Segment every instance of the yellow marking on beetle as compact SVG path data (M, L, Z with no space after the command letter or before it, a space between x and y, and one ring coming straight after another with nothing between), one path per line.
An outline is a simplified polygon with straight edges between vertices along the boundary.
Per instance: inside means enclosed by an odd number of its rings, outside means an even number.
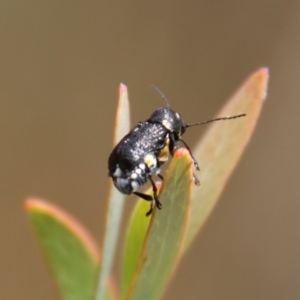
M158 159L161 163L163 163L167 161L168 160L169 152L169 145L170 141L168 137L166 140L166 143L164 147L159 154Z
M144 162L148 167L150 169L156 166L156 157L153 155L155 154L149 153L144 157Z

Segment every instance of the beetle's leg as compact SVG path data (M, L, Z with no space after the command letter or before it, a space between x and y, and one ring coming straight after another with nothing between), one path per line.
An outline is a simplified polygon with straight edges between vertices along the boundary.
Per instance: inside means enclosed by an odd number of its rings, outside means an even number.
M134 194L143 199L143 200L150 201L151 201L150 206L150 210L146 213L146 217L147 216L151 215L153 208L154 204L154 200L152 196L138 192L134 192L133 194Z
M193 155L189 147L184 141L185 140L180 139L180 140L184 145L189 152L190 155L193 161L193 163L197 171L201 171L200 170L198 163L196 159ZM193 172L193 177L194 183L198 186L200 186L200 182L196 175Z
M193 173L193 177L194 183L198 186L200 186L200 182L196 175Z
M163 182L164 178L161 174L157 174L157 175Z
M158 198L156 185L155 184L151 176L149 176L150 181L152 185L153 191L153 196L155 203L156 207L159 209L163 208L162 207L162 205Z
M193 161L194 165L196 169L196 170L200 171L200 169L197 161L193 155L189 147L184 141L185 140L180 139L180 140L185 146L187 150L188 150L191 157Z
M154 182L150 176L149 178L152 185L153 191L153 197L149 195L138 192L134 192L134 194L147 201L151 201L150 208L150 209L146 214L146 216L152 215L151 214L153 210L154 204L155 204L158 209L161 209L162 207L162 205L158 198L157 191L157 189Z
M174 137L174 134L170 133L169 136L170 141L169 144L169 151L173 157L175 151L178 147L178 145Z
M149 195L138 192L134 192L132 193L143 199L147 201L152 201L153 199L153 197Z
M156 158L156 163L159 173L160 171L159 167L160 169L160 167L164 162L159 161L159 160L160 159ZM162 175L158 173L156 174L163 182L164 179ZM151 171L149 170L148 170L149 172ZM156 155L158 156L158 154Z
M170 147L169 145L171 155L173 156L175 150L178 148L177 143L175 139L173 134L170 134ZM186 143L181 139L180 140L184 145L188 151L193 161L194 166L196 169L196 170L200 171L200 169L197 161L193 155L192 154L190 149ZM193 178L194 182L198 187L200 184L200 182L196 175L193 172Z
M150 209L149 210L146 214L146 217L150 216L152 213L154 205L154 204L153 200L150 205Z

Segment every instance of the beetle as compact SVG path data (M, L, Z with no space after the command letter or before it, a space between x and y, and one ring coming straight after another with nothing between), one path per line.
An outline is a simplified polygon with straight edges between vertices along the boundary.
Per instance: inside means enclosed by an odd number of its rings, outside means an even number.
M111 152L108 162L109 175L112 179L115 186L120 192L127 195L134 194L147 201L150 201L150 209L145 216L151 215L155 204L158 209L162 209L162 205L158 198L157 191L153 176L157 176L163 181L163 177L160 173L160 168L168 159L169 155L173 156L175 150L179 147L178 143L181 141L188 151L192 159L195 169L199 171L199 166L189 147L184 141L182 137L188 127L205 124L216 121L233 119L245 116L247 114L241 114L233 116L217 118L192 124L186 124L180 114L172 110L166 97L157 87L152 86L157 93L161 96L167 107L156 109L149 118L132 128L128 134L124 136ZM149 179L153 190L153 196L142 193L138 191ZM195 173L193 174L193 180L198 187L200 183Z

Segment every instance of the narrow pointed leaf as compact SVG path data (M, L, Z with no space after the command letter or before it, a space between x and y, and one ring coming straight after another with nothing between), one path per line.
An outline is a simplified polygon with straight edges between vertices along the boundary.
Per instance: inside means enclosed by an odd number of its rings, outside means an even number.
M138 262L126 299L135 300L145 299L150 300L159 299L176 267L185 237L190 211L190 203L192 187L192 175L191 160L187 149L180 149L176 151L168 169L163 184L162 191L159 197L163 205L162 210L154 210L148 229L147 234ZM142 233L145 229L142 225ZM139 240L138 244L142 243ZM138 230L133 228L131 230Z
M96 300L101 300L105 299L105 286L106 286L108 277L110 273L114 257L118 238L124 205L125 195L121 194L113 185L111 180L110 182L110 192L106 222L106 230L103 242L103 253L100 272L96 292ZM115 146L130 130L130 119L129 104L127 88L124 84L121 84L119 90L119 100L116 119L114 142Z
M124 299L128 291L129 286L132 280L142 249L151 218L145 216L148 211L150 207L149 202L141 199L137 203L133 211L127 230L126 240L122 270L122 296ZM161 187L161 183L156 181L156 186L159 194ZM145 194L153 195L152 188Z
M34 199L28 199L25 203L25 208L37 237L37 240L47 264L47 266L58 288L59 298L66 300L92 300L97 276L97 272L99 260L99 251L96 244L86 229L76 220L61 209L54 205L42 200ZM113 299L106 294L107 299Z
M149 217L145 217L145 213L149 210L149 203L141 199L142 200L138 201L136 206L131 217L127 232L125 248L123 261L122 276L122 297L125 298L127 292L137 266L139 256L142 250L147 230L149 225L150 219Z
M267 93L268 75L268 69L262 68L251 76L228 102L221 111L218 116L231 116L244 113L248 116L239 119L217 122L212 123L209 129L198 145L193 153L200 165L201 171L198 175L201 182L201 186L193 190L191 217L185 248L185 251L193 240L207 219L214 207L229 178L238 162L252 134L261 111L262 105Z

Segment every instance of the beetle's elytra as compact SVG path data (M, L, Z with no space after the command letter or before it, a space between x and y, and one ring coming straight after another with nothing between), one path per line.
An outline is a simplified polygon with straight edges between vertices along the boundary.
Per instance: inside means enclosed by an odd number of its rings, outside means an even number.
M228 117L218 118L202 122L191 124L186 124L180 114L170 109L169 104L165 96L156 87L152 87L159 93L166 103L166 107L155 110L148 120L141 122L136 126L118 143L110 154L108 163L109 175L112 179L115 186L121 193L129 195L133 193L145 200L150 201L150 209L145 216L149 216L152 212L154 205L161 210L162 205L158 198L156 186L153 180L153 176L157 176L163 180L163 178L160 174L160 167L168 160L169 154L173 156L175 150L179 147L178 143L180 140L189 152L193 161L196 170L200 170L197 162L187 144L182 140L182 136L188 127L209 123L215 121L232 119L246 116L244 114ZM137 192L148 180L151 182L153 190L153 197L149 195ZM194 173L194 181L196 185L200 184L198 179Z

